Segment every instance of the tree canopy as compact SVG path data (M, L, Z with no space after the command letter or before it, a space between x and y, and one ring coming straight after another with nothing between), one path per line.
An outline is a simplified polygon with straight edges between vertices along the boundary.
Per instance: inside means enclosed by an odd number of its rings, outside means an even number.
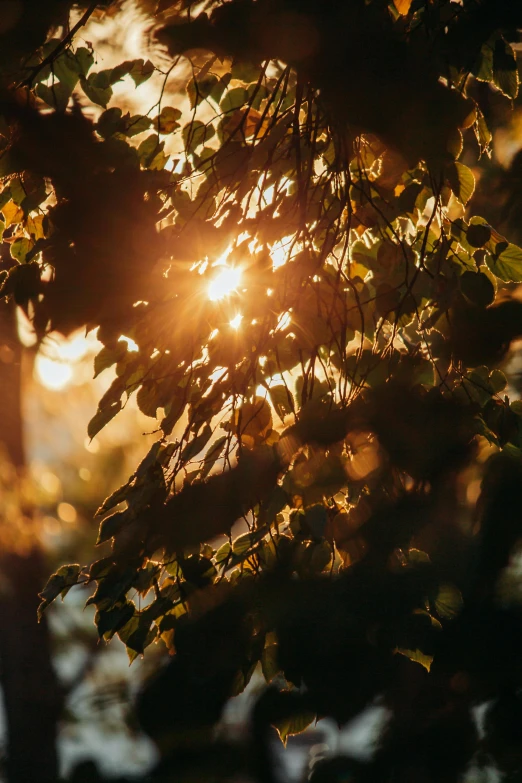
M70 3L55 1L34 12L30 3L13 3L13 18L0 28L0 204L4 242L2 292L28 313L40 340L51 331L96 330L103 347L95 361L95 375L115 367L115 375L87 429L91 439L117 415L132 394L158 431L158 439L134 473L99 509L101 560L60 567L43 589L41 611L78 583L94 583L95 620L101 639L120 636L132 660L154 642L166 643L174 659L140 702L143 725L186 775L197 761L199 780L224 779L248 764L262 781L275 775L266 739L273 724L283 740L324 715L345 723L379 698L393 713L374 761L366 766L346 757L319 763L311 780L457 780L471 760L491 757L505 773L522 769L519 744L522 634L519 588L508 564L521 531L522 403L511 400L501 365L514 339L522 336L522 303L512 292L522 278L522 250L474 210L475 173L491 152L491 94L514 102L520 87L514 43L522 26L522 6L510 0L244 0L214 1L160 0L153 20L158 63L137 59L103 70L79 32L101 3L85 7L69 30ZM227 698L243 690L259 663L269 685L252 713L254 748L248 762L210 740ZM148 114L132 116L113 100L113 86L126 79L138 88L153 76L162 82ZM479 742L470 707L494 699L486 720L486 741Z

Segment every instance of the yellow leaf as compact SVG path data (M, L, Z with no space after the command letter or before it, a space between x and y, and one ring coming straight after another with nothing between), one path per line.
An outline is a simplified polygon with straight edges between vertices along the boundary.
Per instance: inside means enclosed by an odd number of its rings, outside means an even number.
M22 209L11 200L1 209L5 219L5 228L6 228L15 223L19 223L23 220L24 214Z
M399 14L404 15L408 15L412 0L394 0L395 7Z
M37 240L45 237L45 233L43 229L43 225L44 215L38 215L34 217L29 216L26 222L25 227L30 236Z

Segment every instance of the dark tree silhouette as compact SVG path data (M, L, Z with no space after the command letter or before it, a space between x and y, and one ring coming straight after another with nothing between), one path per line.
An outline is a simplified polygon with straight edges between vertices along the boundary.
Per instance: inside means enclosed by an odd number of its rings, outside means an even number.
M115 366L116 373L87 429L93 439L135 392L140 410L158 422L158 439L130 479L99 508L101 560L61 567L42 590L39 617L53 600L79 583L90 583L100 638L120 637L132 660L154 642L166 643L173 659L141 695L137 715L163 755L153 780L280 780L273 754L274 726L283 740L325 715L344 725L377 700L392 714L371 762L331 756L313 768L312 781L459 781L468 765L494 763L514 779L520 774L519 741L522 633L519 586L513 561L519 539L522 405L508 397L504 363L514 340L522 335L521 307L514 284L522 281L522 250L511 242L516 184L506 175L505 237L474 209L475 173L483 166L482 188L492 175L487 160L500 101L506 112L517 97L519 80L515 51L522 6L509 0L305 0L161 1L149 14L159 62L133 60L102 70L77 32L102 5L85 6L69 29L67 3L45 3L41 17L22 1L4 28L0 91L3 236L6 260L1 292L30 316L39 340L53 330L95 329L103 347L95 360L95 375ZM226 700L245 688L259 664L268 685L253 709L247 747L215 733ZM137 87L152 78L158 94L149 114L132 116L114 103L112 86L127 78ZM471 708L488 700L484 739L479 738Z

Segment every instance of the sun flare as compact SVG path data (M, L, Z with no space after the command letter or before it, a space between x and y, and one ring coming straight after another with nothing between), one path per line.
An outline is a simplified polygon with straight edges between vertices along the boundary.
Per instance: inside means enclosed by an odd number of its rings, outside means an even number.
M234 267L227 267L225 266L210 283L208 289L208 296L210 300L217 301L228 296L236 290L241 278L241 269Z

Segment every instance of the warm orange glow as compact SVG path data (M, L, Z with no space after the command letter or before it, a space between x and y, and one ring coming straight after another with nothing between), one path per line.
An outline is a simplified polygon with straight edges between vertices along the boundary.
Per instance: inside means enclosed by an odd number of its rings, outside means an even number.
M35 368L38 379L45 387L51 390L57 391L65 388L73 378L73 371L71 365L59 360L54 360L44 356L38 355L35 362Z
M134 340L131 339L131 338L124 335L121 335L118 341L121 342L126 342L127 344L127 348L129 352L137 352L139 351L139 347Z
M82 361L87 357L96 353L101 346L97 341L93 331L86 335L79 332L68 338L61 338L55 335L45 343L36 357L34 369L38 381L46 388L55 391L64 389L73 382L77 382Z
M224 298L234 292L239 284L242 274L241 269L234 267L229 267L225 266L218 273L208 286L208 296L210 300L217 301Z
M239 312L229 323L229 324L232 328L236 330L239 329L241 322L243 319L243 315Z

